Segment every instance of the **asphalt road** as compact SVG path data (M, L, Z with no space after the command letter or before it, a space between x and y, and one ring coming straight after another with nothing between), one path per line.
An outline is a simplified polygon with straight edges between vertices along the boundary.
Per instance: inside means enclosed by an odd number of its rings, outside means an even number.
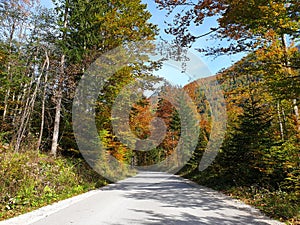
M259 224L263 225L272 224L282 224L261 215L257 210L212 190L195 184L172 175L156 172L141 172L135 177L124 180L116 184L110 185L99 190L93 194L71 204L64 206L60 209L43 217L38 221L30 224L37 225L131 225L137 224L140 225L191 225L202 224L213 225L217 224L226 225L240 225Z

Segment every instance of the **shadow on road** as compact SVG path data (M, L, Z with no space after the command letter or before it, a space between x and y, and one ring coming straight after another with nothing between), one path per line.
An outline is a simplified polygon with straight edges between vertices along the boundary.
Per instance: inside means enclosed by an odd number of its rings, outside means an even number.
M147 201L156 202L160 207L161 211L146 209L137 209L135 208L129 209L136 214L142 214L135 218L144 218L142 222L133 218L128 220L128 224L139 224L143 225L162 224L187 225L206 224L213 225L218 224L233 225L242 224L240 225L252 224L267 225L272 223L265 222L263 217L258 211L254 210L247 206L234 201L228 197L204 187L194 187L178 178L174 176L169 177L164 174L144 172L147 174L142 173L133 179L128 179L110 188L112 189L125 191L124 197L128 199L140 201L141 203ZM115 222L110 225L117 225ZM159 183L155 182L159 180Z

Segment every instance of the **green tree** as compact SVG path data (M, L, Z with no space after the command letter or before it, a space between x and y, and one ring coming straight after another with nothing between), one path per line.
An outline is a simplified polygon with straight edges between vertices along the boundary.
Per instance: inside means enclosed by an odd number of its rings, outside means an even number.
M58 23L61 27L62 37L58 43L60 47L61 57L61 62L67 66L60 66L65 69L61 74L62 78L56 78L61 84L56 86L58 88L65 85L66 80L70 79L75 81L79 79L89 65L98 57L102 54L119 46L130 41L153 40L156 32L155 26L147 22L151 15L145 9L147 7L138 0L132 1L117 1L109 4L105 1L94 0L90 1L81 0L72 2L68 0L56 3L56 8L60 17ZM119 90L121 85L132 80L134 76L132 76L134 69L129 67L116 75L114 79L110 79L104 89L106 97L113 100ZM57 95L61 97L56 100L56 117L54 137L52 147L52 151L54 155L56 154L59 129L60 114L62 93ZM106 109L110 112L111 105L109 101L101 111ZM104 111L102 119L106 120L110 117Z
M293 43L299 36L300 25L298 12L300 7L296 0L281 0L271 1L263 0L241 1L234 0L210 1L202 1L198 2L186 1L156 0L157 3L161 9L167 9L173 16L173 23L170 23L167 32L175 36L175 42L184 47L189 46L198 39L204 36L208 35L221 40L227 40L229 44L215 47L209 47L205 49L199 49L200 52L204 52L209 55L232 54L240 52L254 52L257 50L261 58L262 67L265 71L265 77L268 81L269 87L276 94L284 94L285 97L289 96L294 108L295 122L296 128L299 134L300 128L297 97L299 94L299 83L297 65L291 62L298 61L298 51L294 48ZM199 27L210 17L216 18L217 22L216 27L212 27L209 33L202 35L198 35L191 31L193 26ZM178 9L182 9L184 13L177 13ZM291 44L286 41L288 36ZM291 95L297 96L291 98Z

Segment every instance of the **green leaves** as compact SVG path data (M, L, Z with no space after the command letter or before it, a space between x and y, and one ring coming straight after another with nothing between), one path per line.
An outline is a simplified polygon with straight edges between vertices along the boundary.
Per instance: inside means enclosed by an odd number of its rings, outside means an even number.
M107 183L82 160L76 159L59 158L55 160L46 155L38 155L34 152L29 152L17 154L7 151L0 154L0 174L2 178L0 181L0 190L2 194L0 198L0 209L1 219L12 217L21 213L27 212L55 201L64 199L81 193L90 189L94 188L97 182L97 187L102 186Z

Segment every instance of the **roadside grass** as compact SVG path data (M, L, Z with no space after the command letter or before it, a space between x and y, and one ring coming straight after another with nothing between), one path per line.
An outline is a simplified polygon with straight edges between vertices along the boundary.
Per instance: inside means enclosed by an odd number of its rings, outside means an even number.
M69 158L59 157L55 159L47 155L29 151L21 153L14 153L8 150L0 150L0 200L0 220L4 220L33 210L38 208L91 190L105 185L109 182L91 169L84 160L76 158Z
M247 204L255 206L257 208L266 215L272 218L277 219L287 224L300 225L300 209L299 196L296 195L296 193L289 193L281 190L277 190L271 191L267 189L254 186L248 187L233 187L229 189L225 190L219 190L224 193L233 197L239 199Z
M238 199L242 201L247 204L251 205L258 209L267 216L271 218L276 219L287 224L292 225L300 225L300 198L299 193L293 192L289 192L281 190L272 190L265 188L253 185L254 186L241 186L229 184L220 177L213 174L200 173L199 171L194 172L188 171L182 171L178 174L197 183L201 185L209 187L213 189L221 192L233 198Z

